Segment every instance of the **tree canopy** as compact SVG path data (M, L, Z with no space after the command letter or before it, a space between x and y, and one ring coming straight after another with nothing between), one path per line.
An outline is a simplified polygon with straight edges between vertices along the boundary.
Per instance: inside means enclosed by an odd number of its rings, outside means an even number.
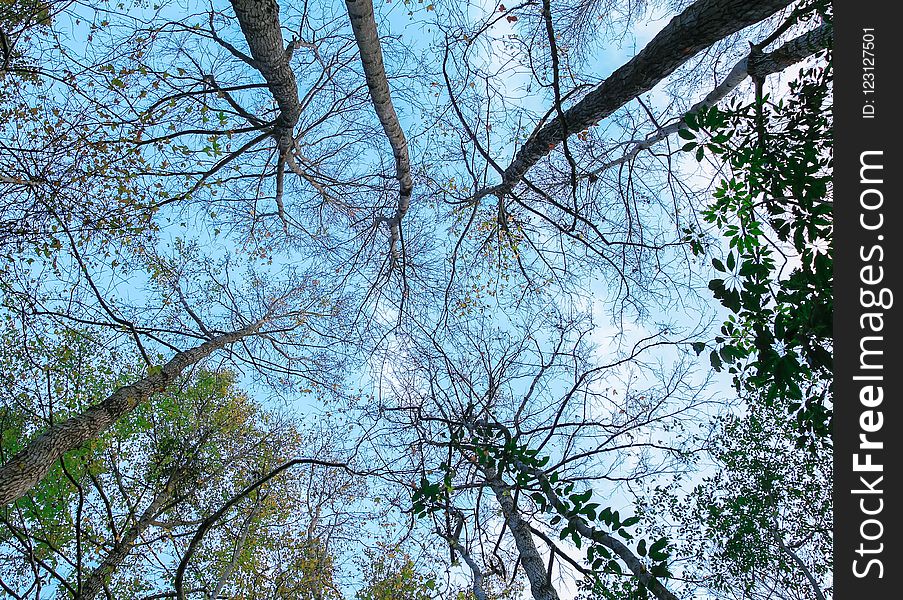
M243 598L464 600L517 599L827 598L831 595L830 478L832 395L832 12L823 0L576 0L523 2L260 0L0 0L0 587L10 598Z

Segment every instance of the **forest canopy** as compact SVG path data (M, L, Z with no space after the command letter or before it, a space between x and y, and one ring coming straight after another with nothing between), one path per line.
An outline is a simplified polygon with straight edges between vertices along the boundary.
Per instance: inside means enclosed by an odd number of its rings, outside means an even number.
M447 0L203 0L0 0L0 589L8 598L400 600L783 598L823 600L832 596L832 59L832 4L819 0L528 0L509 4Z

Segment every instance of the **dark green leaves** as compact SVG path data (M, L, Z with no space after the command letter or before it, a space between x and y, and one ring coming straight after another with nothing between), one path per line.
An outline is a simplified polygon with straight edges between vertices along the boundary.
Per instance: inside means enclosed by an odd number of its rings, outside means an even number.
M800 426L801 438L825 438L830 430L829 385L833 377L831 350L833 310L832 203L830 182L833 147L831 96L832 69L807 68L790 86L791 94L777 105L764 98L760 102L736 103L726 110L713 107L685 116L679 136L688 142L683 149L701 159L703 150L718 156L729 173L718 185L703 218L718 229L729 246L725 258L711 258L713 269L721 275L708 283L714 297L733 314L722 328L722 340L710 356L715 371L728 366L738 388L766 390L762 397L770 403L785 399L799 400L794 415ZM685 239L696 256L707 251L691 230ZM799 266L789 270L784 256L796 256ZM705 346L699 341L692 348L700 355Z
M662 537L656 541L649 547L648 556L655 561L663 561L667 559L668 555L666 548L668 544L667 538Z

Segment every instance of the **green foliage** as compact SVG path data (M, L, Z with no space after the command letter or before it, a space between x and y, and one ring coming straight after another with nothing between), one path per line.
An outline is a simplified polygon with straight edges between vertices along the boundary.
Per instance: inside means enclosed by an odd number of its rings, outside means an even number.
M617 578L618 579L609 578L605 580L597 579L588 579L583 581L579 587L578 600L648 600L654 597L645 586L635 579Z
M355 595L356 600L431 600L433 596L433 591L436 585L434 580L419 572L410 557L405 554L399 554L387 548L381 548L386 552L368 565L365 572L366 586Z
M676 489L667 491L660 488L652 500L651 510L661 513L661 508L669 505L672 517L677 521L681 539L677 545L681 555L690 558L685 576L702 582L711 590L724 592L742 590L746 597L769 596L769 590L775 583L791 597L814 598L809 581L790 551L803 562L823 588L827 588L831 570L830 558L832 545L832 465L829 446L820 443L814 451L794 449L798 433L794 423L786 419L783 412L759 402L750 401L748 414L726 416L716 422L713 434L708 441L718 472L708 476L687 495Z
M336 564L333 557L328 551L323 541L319 538L309 539L284 536L278 539L265 539L253 540L242 554L240 568L236 575L236 584L232 589L239 590L242 598L259 600L338 600L342 598L335 585ZM268 564L266 557L280 555L281 561L275 564Z
M0 25L21 27L34 24L48 27L51 23L51 3L41 0L0 0Z
M713 107L685 116L686 128L679 133L687 141L682 150L694 153L699 161L708 153L731 170L714 191L713 202L702 214L729 242L725 259L712 258L713 267L720 275L708 283L714 297L732 313L722 326L709 357L714 369L733 372L738 389L763 390L762 401L774 405L780 397L791 401L784 404L800 424L800 446L829 436L832 413L829 388L832 377L833 262L832 245L833 234L831 178L833 147L831 96L832 68L829 56L824 66L806 67L790 85L790 95L774 104L766 97L744 104L735 100L727 110ZM705 253L704 245L696 232L688 228L686 239L697 256ZM697 353L705 351L705 343L692 344Z
M503 534L491 552L487 526L500 524L485 485L503 487L524 516L595 573L585 584L594 598L647 598L648 592L611 547L622 542L657 578L670 578L674 552L670 536L647 530L647 514L623 515L584 483L600 475L594 458L629 447L614 477L641 477L647 444L632 436L696 401L677 383L656 408L632 399L597 420L597 384L627 367L654 364L646 346L608 368L596 364L596 325L545 316L529 324L531 306L560 304L561 315L580 312L589 295L629 318L655 315L665 297L676 298L670 208L650 200L676 172L622 176L573 163L572 194L565 198L561 155L550 145L548 160L506 193L494 185L498 150L534 137L530 127L552 122L511 105L507 74L532 80L515 92L529 105L548 93L548 65L519 63L509 42L542 50L546 35L528 42L538 6L423 5L423 13L457 25L416 42L380 28L389 83L405 123L416 184L410 213L399 230L389 224L402 216L380 126L360 72L359 50L337 31L349 24L325 4L287 6L273 32L294 32L289 48L297 98L267 75L266 61L240 59L253 42L228 5L157 2L52 3L41 0L0 0L0 137L6 151L0 158L0 302L19 325L0 341L0 458L7 458L54 424L95 404L122 384L162 374L162 356L262 314L278 315L257 333L207 359L235 361L258 386L307 409L310 397L329 394L338 425L311 409L310 417L337 427L332 444L314 445L296 425L263 408L274 397L248 398L230 373L197 365L163 392L146 399L91 443L66 454L25 498L0 512L0 577L29 596L60 592L91 572L148 510L136 548L107 578L111 598L157 597L170 592L172 570L199 524L232 498L242 498L205 536L185 574L189 595L264 599L333 600L342 597L340 552L355 553L375 535L405 535L406 543L423 543L459 501L475 516L461 540L482 565L489 598L514 597L523 581L511 538ZM734 313L711 358L734 369L742 385L774 388L768 402L795 397L801 422L821 433L816 395L825 357L817 326L829 315L810 289L832 279L819 245L824 207L787 204L775 194L818 197L817 174L802 168L772 177L776 158L810 164L813 155L805 140L785 140L790 129L823 126L800 118L807 111L761 103L688 117L695 127L681 132L690 153L723 157L735 171L705 218L736 244L713 264L724 274L712 291ZM421 351L480 322L480 334L503 327L532 332L497 363L486 344L488 370L442 379ZM366 408L366 428L342 387L341 369L356 362L365 387L380 360L405 374L388 380L405 395L422 387L449 388L436 411L421 405L409 434L378 436L408 411L381 388ZM454 433L449 449L422 434L453 412L464 379L473 392L486 384L487 406L521 432L556 412L541 448L492 425ZM358 600L436 598L436 580L419 559L386 549L369 567ZM572 5L554 8L560 72L582 82L580 40L594 34L617 40L643 9L632 5L588 29L568 17ZM584 161L613 158L624 122L645 129L625 105L596 129L570 132L573 155ZM289 457L336 454L375 466L367 478L314 467L284 473L246 497L238 492ZM410 472L424 475L410 500L419 522L387 523L372 515L394 514L410 490ZM805 273L776 278L780 245L797 248ZM360 515L352 502L372 480L385 486ZM514 69L484 69L482 47ZM444 581L444 597L471 600L474 595ZM561 340L554 348L539 340L553 320ZM399 260L388 260L386 234L399 235ZM715 508L728 516L742 511L726 500ZM409 74L404 56L425 58ZM290 136L274 135L294 118ZM297 141L288 152L274 137ZM727 526L713 517L712 532ZM675 212L687 208L675 194ZM773 231L776 246L761 242Z
M110 574L108 584L115 597L139 597L159 589L159 575L152 563L154 554L177 558L198 521L257 476L295 452L301 441L297 434L236 389L232 373L199 368L138 406L91 443L65 454L26 496L0 512L0 575L8 585L27 590L33 575L25 567L33 559L73 583L79 569L83 581L114 546L113 526L120 538L157 496L166 499L143 535L150 541L141 548L147 559L131 556L128 567ZM101 341L81 331L67 329L51 334L22 337L14 330L0 335L0 428L0 449L4 460L48 427L51 420L55 423L98 403L117 387L144 376L143 370L126 364L113 353L103 353ZM312 530L297 531L295 504L281 500L294 494L292 477L277 480L265 492L236 510L236 522L228 521L215 528L198 558L201 569L215 580L231 564L238 539L244 540L227 588L248 598L333 599L333 558ZM41 532L22 547L15 540L25 539L29 532ZM84 561L80 566L73 561L81 554Z
M540 512L550 514L548 525L558 529L558 539L569 539L577 549L585 549L587 566L595 573L595 579L600 581L607 576L626 576L631 580L635 579L632 572L622 565L621 558L606 545L584 535L580 530L584 526L619 537L626 544L633 544L637 555L647 562L650 573L657 578L672 577L668 564L671 555L668 538L662 537L652 540L636 536L628 530L640 523L641 516L622 518L619 511L592 501L594 493L591 488L578 491L574 482L561 480L557 472L544 470L550 461L550 456L540 456L539 451L519 442L503 427L486 424L476 428L472 436L466 435L464 429L460 428L452 432L450 443L453 449L474 457L474 462L501 478L506 476L514 480L518 488L533 501ZM412 509L415 515L422 518L448 506L447 499L452 490L452 480L455 473L445 462L439 467L444 474L441 482L432 483L424 477L412 495ZM643 584L636 580L634 587L645 591Z

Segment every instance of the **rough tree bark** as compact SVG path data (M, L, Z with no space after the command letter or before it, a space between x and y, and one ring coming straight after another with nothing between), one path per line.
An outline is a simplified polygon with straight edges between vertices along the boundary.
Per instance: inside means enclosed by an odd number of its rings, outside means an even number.
M49 471L55 462L66 452L77 448L95 438L110 427L119 419L145 401L153 394L161 392L176 379L185 368L196 363L217 350L257 332L265 321L261 320L236 331L213 338L196 347L178 353L164 365L136 383L121 387L101 402L66 420L54 425L29 443L0 468L0 506L4 506L19 499L37 484Z
M790 4L792 0L698 0L673 19L632 59L620 67L584 98L564 113L568 135L582 131L604 119L632 99L649 90L700 51L721 39L770 16ZM502 183L475 194L476 199L491 193L501 197L509 192L519 183L530 168L554 149L564 138L560 117L556 117L536 132L520 149L504 172Z
M382 56L381 47L374 16L372 0L346 0L346 5L354 35L358 46L371 99L376 113L392 148L396 166L396 177L399 182L399 200L394 217L384 220L390 228L392 254L395 259L399 258L400 228L401 222L410 205L413 184L407 142L392 101Z
M285 48L279 21L279 6L275 0L230 0L249 48L253 61L252 65L261 73L280 111L273 125L272 134L276 141L281 155L285 155L292 147L294 128L298 121L301 111L296 78L290 66L290 58L294 45Z
M295 48L295 41L285 47L279 20L279 6L275 0L230 0L251 53L251 58L248 62L261 73L279 109L279 114L273 123L269 134L275 139L278 151L275 200L279 217L286 222L283 194L285 167L287 162L293 165L294 129L300 117L301 109L296 78L289 61Z

